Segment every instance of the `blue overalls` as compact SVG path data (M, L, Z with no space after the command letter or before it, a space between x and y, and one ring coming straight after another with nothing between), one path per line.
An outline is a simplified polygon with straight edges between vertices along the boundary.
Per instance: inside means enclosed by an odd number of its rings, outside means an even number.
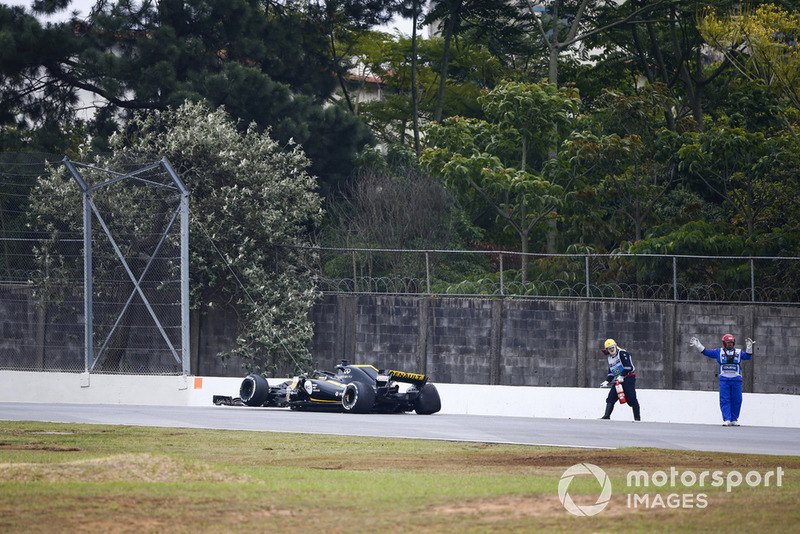
M750 359L751 355L739 349L728 350L724 348L716 349L703 349L704 355L717 361L719 365L719 384L720 406L724 421L734 422L738 421L742 403L742 378L741 361Z

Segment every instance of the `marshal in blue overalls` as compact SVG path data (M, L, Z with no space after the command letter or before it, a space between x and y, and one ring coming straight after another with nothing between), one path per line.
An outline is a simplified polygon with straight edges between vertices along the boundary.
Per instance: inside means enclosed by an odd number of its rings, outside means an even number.
M754 343L750 338L746 338L746 347L744 351L735 347L735 339L733 335L727 333L722 339L722 347L715 349L706 349L695 336L690 340L690 345L698 349L706 356L717 361L719 368L718 372L719 380L719 390L720 406L724 423L723 426L739 426L738 420L742 403L742 373L741 362L751 359Z

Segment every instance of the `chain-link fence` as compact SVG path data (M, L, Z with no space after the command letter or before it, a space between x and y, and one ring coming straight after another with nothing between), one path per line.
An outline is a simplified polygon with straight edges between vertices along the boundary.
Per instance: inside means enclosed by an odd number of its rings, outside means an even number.
M522 253L486 251L359 249L282 247L316 252L318 259L312 264L315 279L321 291L331 293L369 293L569 299L610 299L705 302L799 304L800 300L800 257L743 257L607 254L528 254L527 276L522 277Z
M0 343L0 369L110 373L179 374L188 372L188 294L188 256L184 254L189 197L166 160L110 171L51 156L32 154L4 154L0 162L0 185L2 189L0 241L4 260L0 268L0 320L4 332Z

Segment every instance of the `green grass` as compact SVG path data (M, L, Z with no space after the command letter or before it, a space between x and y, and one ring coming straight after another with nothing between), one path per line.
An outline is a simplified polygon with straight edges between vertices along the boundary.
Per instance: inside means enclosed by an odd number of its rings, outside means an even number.
M258 531L393 532L596 532L618 530L621 523L625 532L711 532L734 531L787 532L796 530L800 521L796 503L800 501L800 457L740 455L650 449L590 450L298 434L15 422L0 422L0 532L227 532L244 528ZM715 470L765 473L780 466L784 471L782 487L738 487L727 493L724 487L626 488L626 473L631 470ZM558 497L558 483L566 468L585 461L605 469L615 490L608 508L594 517L576 517L566 512ZM705 495L706 507L628 507L628 492L660 498L667 504L670 494ZM594 504L600 487L592 478L576 477L568 489L577 505Z

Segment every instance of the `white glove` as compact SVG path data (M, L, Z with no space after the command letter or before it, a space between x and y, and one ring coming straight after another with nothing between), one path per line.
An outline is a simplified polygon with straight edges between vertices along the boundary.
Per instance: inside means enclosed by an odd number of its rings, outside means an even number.
M617 377L616 378L616 382L622 384L624 380L624 378L623 376L619 376Z
M603 381L600 385L601 388L604 388L608 386L609 384L610 383L606 380L607 381Z
M705 350L705 348L696 337L692 337L690 340L690 346L694 347L695 348L701 352Z
M745 341L745 352L748 354L753 354L753 349L755 342L750 338L746 338Z

